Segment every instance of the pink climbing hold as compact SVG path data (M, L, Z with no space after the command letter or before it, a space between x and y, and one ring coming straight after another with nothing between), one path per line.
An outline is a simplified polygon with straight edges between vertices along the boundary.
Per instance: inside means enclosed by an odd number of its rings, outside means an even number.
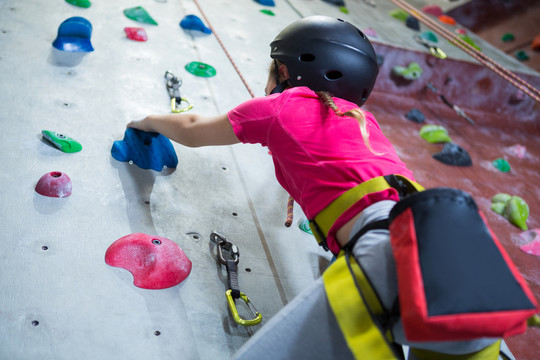
M527 244L520 247L521 250L528 254L540 256L540 239L539 232L540 234L540 229L531 229L533 230L526 231L520 234L521 239L528 242Z
M444 14L440 6L436 5L427 5L422 8L422 11L427 14L434 15L432 16L438 17Z
M134 278L134 285L141 288L148 289L163 289L175 286L185 280L190 273L192 268L192 263L187 257L181 248L175 243L167 238L139 233L134 233L125 236L115 241L107 250L105 256L105 262L111 266L123 268L131 272Z
M41 177L36 185L35 190L38 193L44 196L62 198L70 196L72 192L72 184L70 179L65 173L58 171L54 171L45 174Z
M124 30L128 39L134 40L137 41L147 41L147 35L144 29L145 28L135 27L125 27Z

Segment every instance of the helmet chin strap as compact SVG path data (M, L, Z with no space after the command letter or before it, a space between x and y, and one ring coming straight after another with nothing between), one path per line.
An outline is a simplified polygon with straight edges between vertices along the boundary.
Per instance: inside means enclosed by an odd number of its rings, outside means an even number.
M280 93L287 89L287 88L291 87L291 85L288 79L287 79L277 84L277 86L269 93L271 94Z

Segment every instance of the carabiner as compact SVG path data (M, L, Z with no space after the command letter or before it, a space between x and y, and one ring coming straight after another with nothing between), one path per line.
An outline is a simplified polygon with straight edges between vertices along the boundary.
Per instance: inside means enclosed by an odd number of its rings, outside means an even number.
M241 292L240 293L240 297L245 303L254 317L253 319L242 319L238 313L234 299L232 296L232 290L230 289L226 291L226 296L230 311L236 323L243 326L253 326L258 324L262 321L262 316L257 310L251 302L247 295Z
M239 250L235 245L230 242L226 240L226 238L219 234L214 232L210 235L210 239L216 243L218 248L218 259L221 264L227 265L227 260L223 254L223 250L229 252L231 259L237 265L239 261Z
M193 108L193 105L185 98L181 97L179 89L182 84L182 80L177 78L176 76L169 71L166 71L164 77L169 95L171 99L171 111L174 113L179 113L187 111ZM182 102L186 102L187 106L183 108L179 108Z

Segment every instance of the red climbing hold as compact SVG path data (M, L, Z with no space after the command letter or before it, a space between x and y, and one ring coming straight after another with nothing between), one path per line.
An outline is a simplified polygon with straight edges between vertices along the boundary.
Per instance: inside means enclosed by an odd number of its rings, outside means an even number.
M137 41L147 41L147 35L144 29L145 28L135 27L125 27L124 30L126 34L127 38Z
M192 264L183 251L177 244L167 238L139 233L134 233L116 240L107 250L105 256L105 262L111 266L123 268L131 272L134 278L134 285L141 288L148 289L163 289L175 286L185 280L191 271Z
M432 15L438 17L444 14L443 11L440 6L436 5L427 5L423 7L422 10L424 13Z
M36 185L35 190L38 193L44 196L61 198L70 196L72 192L72 186L70 178L64 173L58 171L54 171L45 174L41 177Z

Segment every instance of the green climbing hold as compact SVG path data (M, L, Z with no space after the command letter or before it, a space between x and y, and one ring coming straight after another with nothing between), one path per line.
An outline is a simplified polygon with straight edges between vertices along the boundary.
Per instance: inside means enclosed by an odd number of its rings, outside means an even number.
M197 76L204 77L212 77L216 75L216 70L211 65L200 62L195 62L195 61L189 63L185 65L185 69L189 72Z
M262 13L270 16L275 16L274 12L270 11L272 10L263 9L259 11Z
M81 151L82 147L80 143L71 138L59 133L53 131L47 130L42 130L42 136L49 141L59 149L64 152L69 153L73 153Z
M339 9L342 13L347 14L349 14L349 10L344 6L340 6Z
M497 159L492 162L492 164L493 166L502 172L506 172L504 173L510 172L511 168L509 163L504 159L500 158Z
M401 21L405 22L407 18L409 15L407 12L401 9L395 9L389 12L390 16L391 16Z
M420 37L426 40L434 43L438 43L438 39L434 33L430 31L425 31L420 34Z
M76 6L84 8L88 8L91 6L91 2L88 0L65 0L66 2Z
M300 229L301 230L308 234L313 235L312 231L309 225L309 221L305 218L302 219L298 221L298 226Z
M523 61L529 60L529 55L523 50L519 50L515 55L518 60Z
M501 40L504 42L510 42L515 40L515 38L513 34L511 33L506 33L502 36Z
M474 48L479 51L482 51L482 49L474 43L474 41L468 35L464 34L458 34L459 37L468 44L472 46Z
M416 62L412 62L406 67L399 66L395 66L392 68L392 72L396 75L400 76L408 80L414 80L418 79L422 75L423 71L419 64Z
M430 124L424 126L420 129L419 134L422 138L430 143L446 143L452 141L448 134L447 130L444 127L436 125Z
M158 25L158 24L147 12L143 7L139 6L135 7L126 9L123 11L126 17L133 20L138 22L145 23L153 25Z
M528 229L526 224L529 214L529 209L528 205L521 197L515 196L511 196L508 194L503 193L499 193L492 198L492 202L491 209L495 212L503 216L511 223L524 231Z

